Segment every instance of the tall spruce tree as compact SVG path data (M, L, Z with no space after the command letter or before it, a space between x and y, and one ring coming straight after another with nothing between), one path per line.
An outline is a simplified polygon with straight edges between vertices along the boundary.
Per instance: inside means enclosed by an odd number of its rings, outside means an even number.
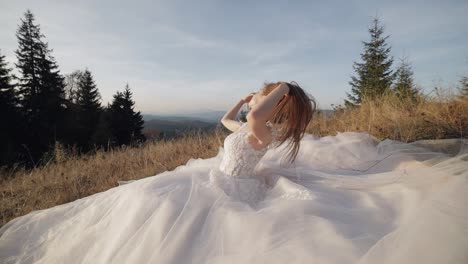
M22 138L23 130L21 125L23 124L21 115L20 114L18 106L18 100L15 87L12 83L13 76L11 74L11 70L8 66L4 55L0 54L0 117L2 128L0 131L0 166L7 165L11 165L19 159L18 155L20 150L20 143Z
M391 89L391 85L394 77L391 67L394 59L390 56L391 47L387 43L388 36L383 36L384 29L378 18L374 18L371 25L368 30L370 34L370 41L367 42L363 41L364 49L364 53L361 53L361 58L363 62L354 62L353 68L358 76L351 76L351 80L349 83L351 86L351 94L347 93L348 99L350 100L345 100L345 106L351 106L359 104L364 100L370 99L383 94Z
M460 95L463 99L467 99L468 101L468 77L462 77L460 80Z
M130 123L129 119L128 112L125 108L123 93L118 91L113 95L113 99L111 104L109 107L109 127L111 131L112 138L111 145L117 145L128 144L130 141Z
M141 113L134 111L134 105L135 103L132 98L132 94L128 84L127 84L123 92L118 92L113 96L113 100L110 106L110 127L114 141L114 144L121 145L127 145L133 142L141 142L145 140L145 137L142 133L144 122Z
M144 121L140 111L135 111L134 109L135 101L132 99L133 95L130 89L128 84L127 84L123 93L125 101L131 111L131 128L132 126L131 135L131 141L138 142L142 142L146 140L146 139L142 132L144 125Z
M37 159L52 145L55 140L60 140L64 131L63 123L65 116L65 103L64 80L59 71L54 58L51 54L52 50L48 48L48 44L43 41L44 35L41 34L39 25L36 25L34 16L29 9L27 10L16 33L18 41L18 49L16 50L17 60L16 66L21 75L19 78L19 92L20 104L29 128L28 140L27 145L32 156Z
M77 90L76 91L76 101L78 113L77 114L78 131L79 135L77 144L81 147L83 151L89 151L95 143L91 140L96 130L102 110L100 103L101 97L98 90L92 75L90 71L87 68L80 77Z
M393 85L393 90L398 97L402 99L407 99L416 100L416 95L417 97L418 91L414 84L413 76L413 72L410 64L406 58L402 58L398 67L395 73L395 82Z

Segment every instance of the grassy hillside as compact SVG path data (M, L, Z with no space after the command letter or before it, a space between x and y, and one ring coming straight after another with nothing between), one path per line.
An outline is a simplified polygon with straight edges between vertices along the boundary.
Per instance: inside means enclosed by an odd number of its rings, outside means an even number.
M56 148L55 160L42 167L30 170L3 171L0 178L0 192L2 196L0 207L0 224L3 225L10 220L34 210L42 209L69 202L117 186L117 181L144 178L176 167L185 163L191 158L207 158L215 155L229 132L218 125L214 132L191 132L178 139L148 142L139 148L127 147L80 157L66 152L59 147ZM415 102L401 101L391 95L369 102L363 103L361 107L353 109L338 109L331 115L317 114L309 126L307 132L320 136L333 135L340 131L366 131L381 139L388 138L407 142L423 139L431 139L468 137L468 100L462 100L454 96L439 96L432 98L421 97Z
M145 121L143 132L147 139L152 139L171 138L178 137L182 134L187 133L188 131L201 129L202 130L210 130L215 128L217 124L212 122L207 122L189 118L176 120L160 119L153 119Z
M374 100L362 103L360 107L353 109L339 108L330 116L321 115L315 116L308 128L309 133L321 136L328 135L334 135L339 131L365 131L381 139L388 138L405 142L410 142L425 139L458 138L468 136L468 97L463 99L447 91L433 97L419 96L414 102L410 100L401 100L394 95L390 94Z
M38 210L73 201L80 198L118 186L117 180L141 179L168 170L172 170L178 166L185 163L191 158L206 158L214 156L228 133L220 128L211 133L192 132L181 138L168 140L148 142L139 148L123 147L106 152L100 151L93 155L77 156L68 153L57 146L55 153L55 162L51 162L42 167L31 170L18 170L14 172L3 171L0 180L1 201L0 206L0 225L3 225L13 218L23 215L33 210Z

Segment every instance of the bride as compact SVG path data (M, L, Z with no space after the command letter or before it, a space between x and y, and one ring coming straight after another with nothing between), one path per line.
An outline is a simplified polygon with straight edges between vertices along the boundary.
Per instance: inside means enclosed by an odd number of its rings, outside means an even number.
M266 83L259 92L248 95L235 105L222 119L223 125L233 132L225 140L217 155L207 159L193 159L171 171L127 183L100 193L47 209L34 211L12 220L0 228L0 263L357 263L468 263L468 155L463 144L458 154L452 155L434 151L417 142L409 144L390 140L381 141L366 133L348 132L319 138L304 132L315 109L315 103L297 83ZM241 106L247 102L250 109L245 124L234 119Z

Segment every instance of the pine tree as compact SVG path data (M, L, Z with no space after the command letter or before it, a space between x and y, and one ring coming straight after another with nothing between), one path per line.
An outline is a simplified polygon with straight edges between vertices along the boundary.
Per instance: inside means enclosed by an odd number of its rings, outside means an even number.
M370 99L383 94L390 90L392 82L394 77L391 68L394 59L390 55L390 51L391 49L386 42L389 36L383 36L384 28L381 26L378 18L374 18L372 24L368 30L370 34L370 41L368 42L363 41L364 49L364 53L361 53L362 64L354 61L353 68L358 76L351 76L351 80L349 83L351 86L351 94L347 94L349 100L345 100L345 105L350 106L359 104L364 100Z
M6 120L11 113L15 113L19 110L17 108L18 106L18 100L14 85L12 83L12 79L11 70L8 66L4 55L0 54L0 105L1 109L0 114L2 116L1 121ZM10 124L6 124L7 128Z
M33 157L38 159L42 154L56 140L61 139L64 130L63 123L65 116L65 104L64 81L63 77L61 76L54 58L51 54L52 50L48 49L48 44L42 40L45 36L40 31L40 27L34 23L35 18L29 9L27 10L16 33L19 46L16 52L18 61L16 65L21 75L19 79L19 92L20 104L29 128L28 142L28 146Z
M393 90L398 97L404 99L408 99L416 100L416 95L417 97L418 91L414 84L413 76L413 72L409 63L406 58L400 59L400 64L397 69L395 73L395 82L393 86Z
M460 95L463 99L467 99L468 101L468 77L462 77L460 80L460 86L461 84L460 91Z
M16 92L12 83L12 79L11 70L8 66L7 62L5 60L5 56L0 53L0 100L2 109L16 109L18 102ZM4 115L6 111L2 111L0 114Z
M18 100L15 87L12 83L13 76L11 74L11 70L8 66L4 55L0 54L0 117L2 128L0 131L0 166L5 165L10 165L17 160L20 149L20 144L23 130L21 126L22 120L18 107Z
M121 145L127 145L133 142L140 142L146 139L142 132L144 122L141 113L134 111L134 105L135 103L132 98L132 94L128 85L127 84L123 92L118 92L113 96L113 100L110 106L110 129L112 133L114 144Z
M85 151L89 150L95 142L92 142L93 133L95 133L102 109L100 103L101 98L92 75L90 71L87 68L80 77L78 84L78 88L76 91L76 101L78 113L77 112L78 134L79 132L78 141L78 145Z
M135 103L132 98L132 94L128 84L127 84L123 93L124 99L130 110L131 114L131 141L138 142L142 142L146 140L145 136L142 133L142 132L144 125L144 121L140 111L136 112L134 109L134 105Z
M128 115L128 111L125 108L124 97L122 92L118 91L113 96L112 102L109 108L109 115L110 113L109 122L109 126L111 131L112 137L112 145L117 145L128 144L130 141L130 135L131 125L129 121L130 119Z

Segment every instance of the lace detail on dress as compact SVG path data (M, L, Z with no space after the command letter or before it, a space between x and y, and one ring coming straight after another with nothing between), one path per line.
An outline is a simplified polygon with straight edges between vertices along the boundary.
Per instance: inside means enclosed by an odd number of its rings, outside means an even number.
M242 128L248 123L243 123L241 127L235 132L227 136L224 142L225 153L219 167L221 171L230 176L237 177L252 177L254 173L254 168L267 151L276 143L278 132L276 128L272 126L270 122L266 122L271 129L273 140L265 147L259 150L254 149L248 141L249 131Z
M248 123L243 123L239 129L227 136L224 142L224 153L219 168L210 170L210 179L209 186L218 186L229 196L237 200L245 202L250 204L254 204L262 199L268 187L263 178L256 177L254 170L257 164L266 153L270 149L277 143L278 130L269 122L266 123L271 129L273 140L265 147L259 150L254 149L248 141L249 130L242 129Z

